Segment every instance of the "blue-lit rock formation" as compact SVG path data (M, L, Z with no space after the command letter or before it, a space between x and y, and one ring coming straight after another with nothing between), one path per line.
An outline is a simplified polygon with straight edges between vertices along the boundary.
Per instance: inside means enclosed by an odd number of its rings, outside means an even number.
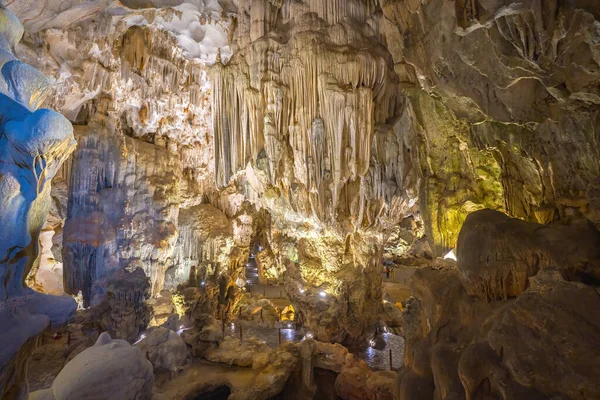
M71 123L59 113L45 109L38 109L48 92L50 85L43 75L32 67L19 61L12 50L23 34L23 27L14 15L2 7L0 11L0 63L2 76L0 83L0 341L0 397L15 399L27 398L28 394L25 371L28 354L35 346L36 338L48 327L55 328L65 323L77 306L73 298L44 295L36 292L26 286L25 279L39 256L38 239L50 205L50 193L51 179L76 146Z

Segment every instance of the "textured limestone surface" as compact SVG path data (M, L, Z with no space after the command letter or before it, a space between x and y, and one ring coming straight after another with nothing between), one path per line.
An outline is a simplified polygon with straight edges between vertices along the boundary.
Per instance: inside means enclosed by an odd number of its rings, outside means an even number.
M393 371L374 371L369 369L363 360L359 360L341 345L318 342L312 339L307 339L300 344L300 351L303 362L302 371L304 385L314 389L315 383L315 369L332 371L337 374L333 383L333 397L351 400L365 399L372 400L392 400L394 396L394 384L397 374ZM319 392L317 388L317 397Z
M332 269L338 270L330 288L322 287L321 278L307 280L307 284L331 293L332 313L350 299L343 296L344 267L350 267L353 279L366 274L376 287L378 277L373 272L383 239L380 228L393 225L400 211L416 203L416 193L403 197L401 162L401 122L396 122L401 102L391 56L377 34L380 12L374 2L345 4L242 2L82 2L26 4L10 0L7 5L26 21L28 43L18 49L20 54L54 79L54 91L46 102L75 122L81 144L68 169L68 210L64 226L62 259L67 293L82 293L84 307L102 302L107 278L116 270L142 268L151 281L151 296L166 287L173 288L202 271L218 270L235 283L252 240L261 242L266 251L259 256L263 279L280 282L291 254L281 246L305 240L323 246L309 231L316 229L332 239L326 243L343 253L350 234L359 233L356 240L371 244L366 256L347 254L342 264L327 254L312 264L330 278ZM209 238L200 232L204 214L196 212L199 203L213 205L231 221L233 238ZM356 318L364 308L375 310L380 306L380 294L366 290L364 300L350 300ZM366 336L372 321L368 320L347 336L354 341ZM344 324L320 333L324 339L344 338ZM220 240L235 245L229 254Z
M188 349L183 339L175 332L169 329L161 327L151 331L138 343L136 344L147 357L155 369L162 368L175 373L184 363L188 356Z
M225 389L229 399L236 400L253 400L278 398L291 375L295 373L299 359L298 344L286 344L275 350L265 349L257 347L263 343L244 343L240 344L239 340L229 338L221 344L225 347L212 353L212 362L198 361L184 369L177 377L163 383L158 383L153 398L160 400L202 398L207 398L218 388ZM247 365L239 368L238 363ZM253 355L256 361L252 362Z
M65 324L76 308L76 302L71 298L48 295L37 292L27 286L26 281L27 275L38 262L40 254L38 241L50 207L51 180L66 159L76 146L71 125L68 120L55 111L39 108L48 94L49 82L41 72L19 60L13 50L23 35L23 27L17 17L0 4L0 64L2 76L0 80L0 227L0 334L1 349L0 354L0 398L26 399L28 394L26 376L27 360L35 348L40 334L47 328L55 329Z
M383 14L382 29L399 78L411 105L412 117L423 141L418 152L421 181L420 200L427 231L437 251L442 247L453 247L461 224L467 213L482 206L495 209L503 209L513 216L544 223L579 211L598 224L597 207L594 198L598 168L598 83L600 76L598 49L600 5L589 1L467 1L461 0L395 1L380 1Z
M131 345L125 341L117 339L113 340L107 333L102 333L94 345L78 355L69 362L57 376L50 389L35 393L34 399L65 400L76 398L97 399L117 398L125 400L140 400L150 398L154 379L152 364L147 360L140 349Z
M491 361L479 368L466 352L464 369L451 374L463 349L447 343L419 344L422 338L445 334L459 343L470 343L492 332L484 317L497 315L495 309L520 304L528 310L513 309L516 318L529 311L533 281L555 267L561 272L554 285L559 293L572 285L597 285L594 260L600 215L598 133L600 129L600 6L592 0L230 0L41 0L5 0L6 6L25 22L25 40L15 46L23 31L20 26L4 33L9 49L0 53L2 72L0 91L22 105L9 104L8 114L20 117L42 104L63 113L74 125L80 146L59 173L63 195L54 189L55 208L49 218L39 218L41 261L22 270L32 286L53 293L62 270L65 292L80 296L82 306L100 306L103 326L121 337L135 337L152 318L147 302L165 289L182 291L184 313L203 329L210 318L230 318L244 282L249 253L254 255L260 283L283 284L294 308L319 340L355 343L370 338L382 312L381 260L390 260L402 266L435 265L435 271L418 270L406 314L424 315L417 336L415 323L403 327L410 348L402 378L406 398L501 396L509 398L532 388L544 395L555 391L547 381L512 362L508 374ZM509 215L496 223L469 228L485 208ZM435 260L458 246L459 270ZM560 313L572 309L536 292ZM497 333L494 344L510 340ZM473 374L488 370L482 381ZM216 333L206 327L205 337Z
M156 295L165 287L173 288L189 279L190 267L204 267L206 263L223 262L223 256L208 250L212 246L218 253L221 239L234 243L232 230L217 238L201 237L206 243L197 246L193 229L188 229L201 214L194 214L193 207L213 201L218 205L219 198L207 197L213 193L212 130L210 122L210 87L205 65L213 63L218 55L228 57L227 31L230 21L226 11L215 1L187 3L86 2L72 1L60 3L52 1L39 3L7 1L7 6L25 21L27 33L26 43L16 49L16 53L50 76L52 86L44 90L47 105L62 113L76 125L75 133L81 145L60 174L66 184L67 196L55 196L55 204L67 214L53 213L53 220L46 223L47 234L42 238L43 248L52 252L56 261L64 263L64 271L47 256L30 280L47 293L53 291L57 277L64 276L66 293L82 296L82 306L98 305L107 299L107 284L119 270L143 270L150 282L150 296ZM228 218L236 217L242 203L236 198L219 208L229 211ZM246 238L236 235L237 255L243 257ZM234 229L244 232L248 217L233 222ZM228 261L220 273L236 274L236 270L228 271ZM51 245L52 230L58 242Z
M536 399L555 398L588 399L597 397L600 392L597 371L591 364L598 353L600 304L596 282L580 275L570 275L564 271L581 271L581 259L565 258L550 259L541 255L555 255L557 245L548 240L547 232L553 231L552 238L568 245L573 231L577 232L582 226L544 226L511 219L488 210L469 216L460 234L461 239L467 230L481 233L473 221L503 229L493 236L485 236L487 244L458 247L458 268L424 268L417 271L412 286L414 297L410 300L404 313L405 367L398 373L397 399L431 398L468 398ZM509 241L507 226L527 231L522 240L532 242L528 253ZM537 269L527 269L528 261L538 259ZM527 287L520 286L521 281L510 274L521 274ZM474 271L472 261L478 258L482 261ZM504 266L513 264L513 271L505 271ZM559 262L558 267L546 261ZM589 261L599 261L597 255Z
M490 300L505 299L519 295L529 286L528 278L534 276L541 270L552 267L558 268L567 279L591 283L600 282L600 233L589 220L575 220L570 224L553 223L546 225L535 224L508 217L502 213L490 210L482 210L470 214L463 225L458 242L457 250L459 275L468 293L477 296L485 301Z

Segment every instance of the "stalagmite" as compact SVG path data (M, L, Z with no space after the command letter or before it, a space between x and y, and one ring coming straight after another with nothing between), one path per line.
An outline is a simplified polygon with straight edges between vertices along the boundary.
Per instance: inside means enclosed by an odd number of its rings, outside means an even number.
M137 398L333 398L374 400L568 397L575 400L598 397L596 357L600 339L598 323L600 175L600 7L593 1L481 0L3 0L0 11L0 223L0 340L0 397L23 399L27 396L26 372L38 398L108 397Z

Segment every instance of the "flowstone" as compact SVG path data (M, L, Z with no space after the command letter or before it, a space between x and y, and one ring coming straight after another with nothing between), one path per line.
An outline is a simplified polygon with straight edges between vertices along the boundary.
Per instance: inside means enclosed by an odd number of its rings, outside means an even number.
M51 179L76 146L71 125L62 115L51 110L37 108L48 93L49 83L41 73L17 59L13 50L23 34L23 27L15 16L0 5L0 64L2 71L0 82L0 227L0 333L0 398L27 399L26 365L28 357L35 347L39 335L48 327L55 329L65 323L77 306L73 298L45 295L34 291L25 285L25 279L39 256L39 236L47 215L50 204Z

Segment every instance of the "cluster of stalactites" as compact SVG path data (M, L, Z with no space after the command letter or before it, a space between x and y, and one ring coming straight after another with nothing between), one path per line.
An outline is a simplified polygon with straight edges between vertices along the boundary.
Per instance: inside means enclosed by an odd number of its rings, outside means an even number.
M284 21L289 21L300 15L308 13L315 13L329 25L333 25L344 21L344 19L349 18L363 24L378 7L378 1L374 0L306 0L303 2L288 0L282 3L281 12Z
M317 198L309 201L313 206L307 212L321 218L334 215L343 187L350 182L359 182L369 171L372 156L371 151L375 128L395 115L397 107L396 95L397 91L396 78L385 55L380 52L377 42L370 48L351 48L349 43L334 46L327 36L331 32L340 33L339 29L327 29L322 32L301 32L284 45L264 36L239 53L228 66L217 64L213 70L213 126L215 138L215 167L217 182L220 186L226 186L233 175L244 169L249 162L262 169L266 168L270 185L283 186L298 184ZM267 159L266 164L256 163L260 159ZM289 177L290 168L293 172L293 182Z

